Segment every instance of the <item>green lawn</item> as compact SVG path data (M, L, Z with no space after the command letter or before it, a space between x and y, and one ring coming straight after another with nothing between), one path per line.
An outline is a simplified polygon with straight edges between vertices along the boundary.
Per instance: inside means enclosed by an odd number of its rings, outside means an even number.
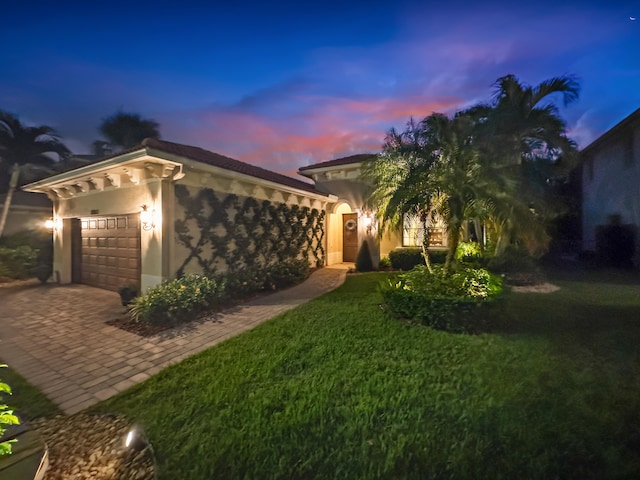
M343 287L160 373L142 384L100 405L98 410L124 413L142 423L155 448L160 479L261 478L454 478L458 479L571 478L639 478L640 472L640 285L623 278L554 278L561 291L551 294L509 294L506 304L510 324L503 331L480 336L454 335L385 318L376 288L384 273L350 276Z
M12 390L12 396L3 395L2 402L7 404L15 410L21 421L25 421L36 418L53 416L57 414L62 413L56 405L52 402L37 388L33 386L11 368L10 361L4 361L0 359L0 364L9 364L7 368L0 369L0 380L9 385Z

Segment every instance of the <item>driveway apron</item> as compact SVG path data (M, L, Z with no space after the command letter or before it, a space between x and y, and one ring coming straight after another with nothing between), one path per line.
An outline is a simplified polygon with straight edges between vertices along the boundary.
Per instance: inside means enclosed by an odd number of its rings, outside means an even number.
M73 414L129 388L163 369L222 341L252 328L264 321L336 288L344 282L349 263L318 269L302 284L255 300L213 316L145 338L104 323L123 314L124 310L117 293L81 285L32 285L5 289L0 295L0 358L29 382L39 388L66 413Z

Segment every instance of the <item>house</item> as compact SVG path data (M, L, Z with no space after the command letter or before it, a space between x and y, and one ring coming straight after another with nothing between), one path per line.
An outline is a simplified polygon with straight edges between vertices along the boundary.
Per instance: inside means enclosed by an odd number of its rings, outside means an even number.
M605 133L581 151L582 181L582 224L583 250L594 252L603 260L617 264L633 262L636 266L640 266L640 237L638 230L640 226L640 108Z
M328 264L342 262L354 262L360 245L365 238L368 242L374 266L376 269L380 258L388 256L391 251L397 248L421 246L424 234L417 218L404 217L402 232L386 229L382 236L377 236L378 228L376 216L367 206L367 201L374 187L363 179L361 173L363 163L374 158L375 154L359 154L299 168L299 173L313 180L316 187L319 191L330 193L339 198L331 207L330 220L334 222L329 229L330 235L329 242L335 247L329 250ZM429 229L429 247L433 250L446 249L446 238L444 224L440 221Z
M20 232L40 229L45 222L52 217L52 201L43 195L21 191L15 191L11 199L11 203L7 214L6 221L2 236L7 237ZM0 216L2 216L5 204L6 194L0 195Z
M355 261L358 249L364 240L369 242L374 264L398 246L416 244L415 236L393 233L378 240L375 215L364 207L371 187L360 178L360 168L368 155L357 155L301 168L299 172L315 183L280 174L199 148L155 139L146 139L140 146L60 174L26 185L25 190L46 194L53 202L54 236L54 277L61 283L82 283L115 291L125 284L133 284L144 290L165 280L182 274L231 270L266 264L290 258L305 258L313 265L321 266Z

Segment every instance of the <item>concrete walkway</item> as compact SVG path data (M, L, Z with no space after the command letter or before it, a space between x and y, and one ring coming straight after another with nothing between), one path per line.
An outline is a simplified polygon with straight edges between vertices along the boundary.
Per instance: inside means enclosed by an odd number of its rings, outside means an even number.
M258 299L218 314L214 318L197 321L145 338L106 324L106 321L121 316L124 310L116 293L81 285L34 285L4 289L0 294L0 358L32 384L39 388L66 413L73 414L140 383L169 365L180 361L222 341L246 331L267 320L338 287L344 282L350 263L318 269L302 284Z

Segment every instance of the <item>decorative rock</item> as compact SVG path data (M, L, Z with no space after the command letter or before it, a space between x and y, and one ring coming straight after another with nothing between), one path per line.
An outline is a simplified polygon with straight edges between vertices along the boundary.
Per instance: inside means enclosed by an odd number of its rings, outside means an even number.
M148 447L137 453L126 451L122 441L132 425L124 417L101 415L78 414L70 416L60 416L50 419L39 419L32 422L32 426L41 434L49 449L49 460L50 464L45 480L59 480L71 478L85 478L95 480L150 480L155 478L155 463L152 452Z

